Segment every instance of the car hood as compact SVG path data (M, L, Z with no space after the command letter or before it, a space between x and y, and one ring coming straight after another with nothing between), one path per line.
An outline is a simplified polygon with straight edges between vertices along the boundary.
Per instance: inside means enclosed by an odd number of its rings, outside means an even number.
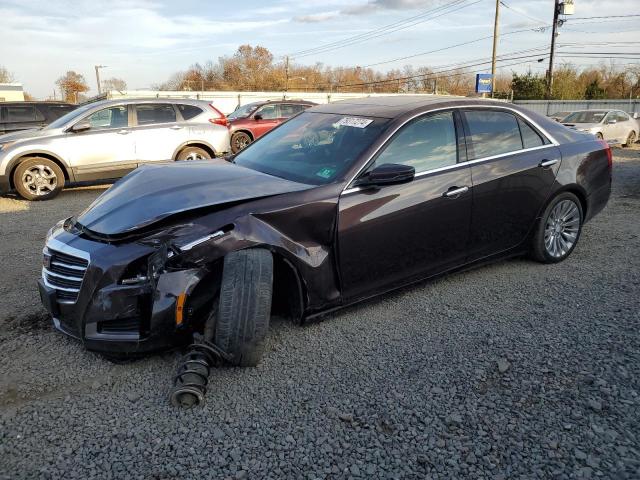
M99 235L116 236L133 232L173 215L191 210L250 200L313 188L309 185L293 182L229 163L223 160L181 162L156 165L147 165L139 168L117 182L99 197L83 212L76 219L81 226Z
M10 142L22 140L30 140L35 138L51 136L59 132L55 129L30 129L17 132L7 133L9 134L0 135L0 143Z

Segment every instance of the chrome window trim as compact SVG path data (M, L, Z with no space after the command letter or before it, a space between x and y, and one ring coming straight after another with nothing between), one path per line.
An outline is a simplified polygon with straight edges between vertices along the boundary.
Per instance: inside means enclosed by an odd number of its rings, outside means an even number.
M363 165L347 183L340 195L356 192L362 190L362 187L351 187L352 183L369 164L370 162L385 146L387 142L395 133L417 117L430 114L435 112L449 110L460 110L473 108L488 109L502 109L513 113L517 116L519 116L535 127L550 143L544 145L517 150L495 155L458 163L451 165L417 173L414 178L418 178L422 176L456 168L465 165L470 165L487 161L515 154L533 151L559 145L558 141L536 122L527 115L511 107L499 105L462 105L451 107L443 107L416 114L411 117L388 134L379 148L369 156Z

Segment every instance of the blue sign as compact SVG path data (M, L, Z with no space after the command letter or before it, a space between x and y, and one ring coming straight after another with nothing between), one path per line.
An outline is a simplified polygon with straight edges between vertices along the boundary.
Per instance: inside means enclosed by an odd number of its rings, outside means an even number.
M476 74L476 85L475 89L476 93L492 93L492 74Z

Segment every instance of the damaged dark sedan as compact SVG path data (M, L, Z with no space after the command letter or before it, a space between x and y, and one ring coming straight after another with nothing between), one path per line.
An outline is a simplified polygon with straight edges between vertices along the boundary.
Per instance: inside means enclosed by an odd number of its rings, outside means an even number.
M236 365L254 365L260 360L271 314L286 315L296 323L426 278L500 258L525 254L549 264L566 259L576 246L583 225L606 206L611 190L611 149L603 142L513 105L485 100L398 96L360 99L313 107L281 125L228 160L165 164L142 167L117 182L82 213L58 223L48 234L39 286L42 301L51 314L56 328L81 340L88 349L112 355L156 351L189 343L197 331L218 348Z

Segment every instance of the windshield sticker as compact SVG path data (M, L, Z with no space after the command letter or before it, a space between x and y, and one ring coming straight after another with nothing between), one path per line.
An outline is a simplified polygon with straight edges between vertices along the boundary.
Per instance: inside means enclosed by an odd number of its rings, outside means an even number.
M336 169L334 168L329 167L325 167L316 173L316 175L325 179L331 178L331 176L335 173Z
M373 120L364 118L352 117L344 117L334 125L339 126L346 126L358 128L364 128L374 121Z

